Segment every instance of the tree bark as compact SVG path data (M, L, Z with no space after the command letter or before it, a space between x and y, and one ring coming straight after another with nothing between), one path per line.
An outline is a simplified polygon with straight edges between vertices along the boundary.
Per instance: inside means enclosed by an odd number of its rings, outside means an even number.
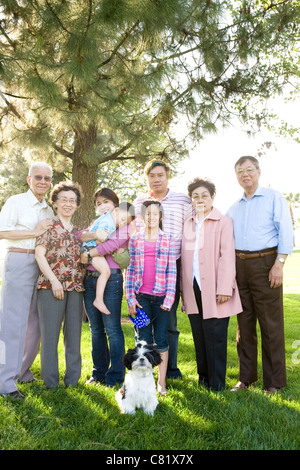
M87 228L95 218L95 213L93 200L97 185L97 169L100 161L89 157L89 154L96 143L97 130L95 126L90 126L88 130L77 129L75 133L75 141L73 157L73 164L72 175L73 181L79 183L83 193L83 197L79 208L74 215L73 221L80 229Z

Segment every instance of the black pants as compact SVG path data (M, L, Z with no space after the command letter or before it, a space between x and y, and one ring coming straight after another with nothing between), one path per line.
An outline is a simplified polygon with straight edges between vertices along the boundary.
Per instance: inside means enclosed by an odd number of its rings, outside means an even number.
M203 319L201 292L196 280L194 278L193 288L199 312L199 314L192 314L188 315L190 321L195 348L197 368L199 379L199 383L210 388L216 392L225 388L225 384L227 357L227 334L229 321L229 317L220 319L216 318L207 319Z

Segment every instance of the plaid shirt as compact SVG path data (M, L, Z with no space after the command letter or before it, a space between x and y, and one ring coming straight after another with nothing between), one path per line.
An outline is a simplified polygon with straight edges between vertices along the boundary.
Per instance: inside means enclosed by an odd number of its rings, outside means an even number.
M165 296L163 306L169 310L174 302L176 286L176 265L175 242L173 237L160 230L156 243L155 254L156 258L155 263L156 275L153 290L153 295ZM144 265L144 251L145 233L142 231L134 233L129 242L130 263L126 271L125 284L125 293L127 302L129 306L137 304L135 296L139 291L142 285Z

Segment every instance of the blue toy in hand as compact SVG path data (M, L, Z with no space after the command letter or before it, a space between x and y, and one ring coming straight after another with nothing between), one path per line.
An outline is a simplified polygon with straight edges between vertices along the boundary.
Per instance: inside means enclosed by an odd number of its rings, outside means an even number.
M131 321L133 322L136 327L140 329L145 327L145 326L149 325L150 321L149 317L146 314L143 309L136 307L137 314L133 317L134 316L130 316Z

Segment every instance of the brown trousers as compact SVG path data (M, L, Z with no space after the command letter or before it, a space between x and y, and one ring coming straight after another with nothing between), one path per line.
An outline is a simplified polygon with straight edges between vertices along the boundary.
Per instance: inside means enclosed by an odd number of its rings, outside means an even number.
M236 258L237 281L243 308L243 312L237 316L238 321L237 340L237 349L239 360L239 375L240 381L250 384L257 380L257 320L260 326L261 336L263 379L264 387L276 387L280 388L286 386L285 350L282 288L270 288L269 272L275 261L276 253L265 257L244 260Z

